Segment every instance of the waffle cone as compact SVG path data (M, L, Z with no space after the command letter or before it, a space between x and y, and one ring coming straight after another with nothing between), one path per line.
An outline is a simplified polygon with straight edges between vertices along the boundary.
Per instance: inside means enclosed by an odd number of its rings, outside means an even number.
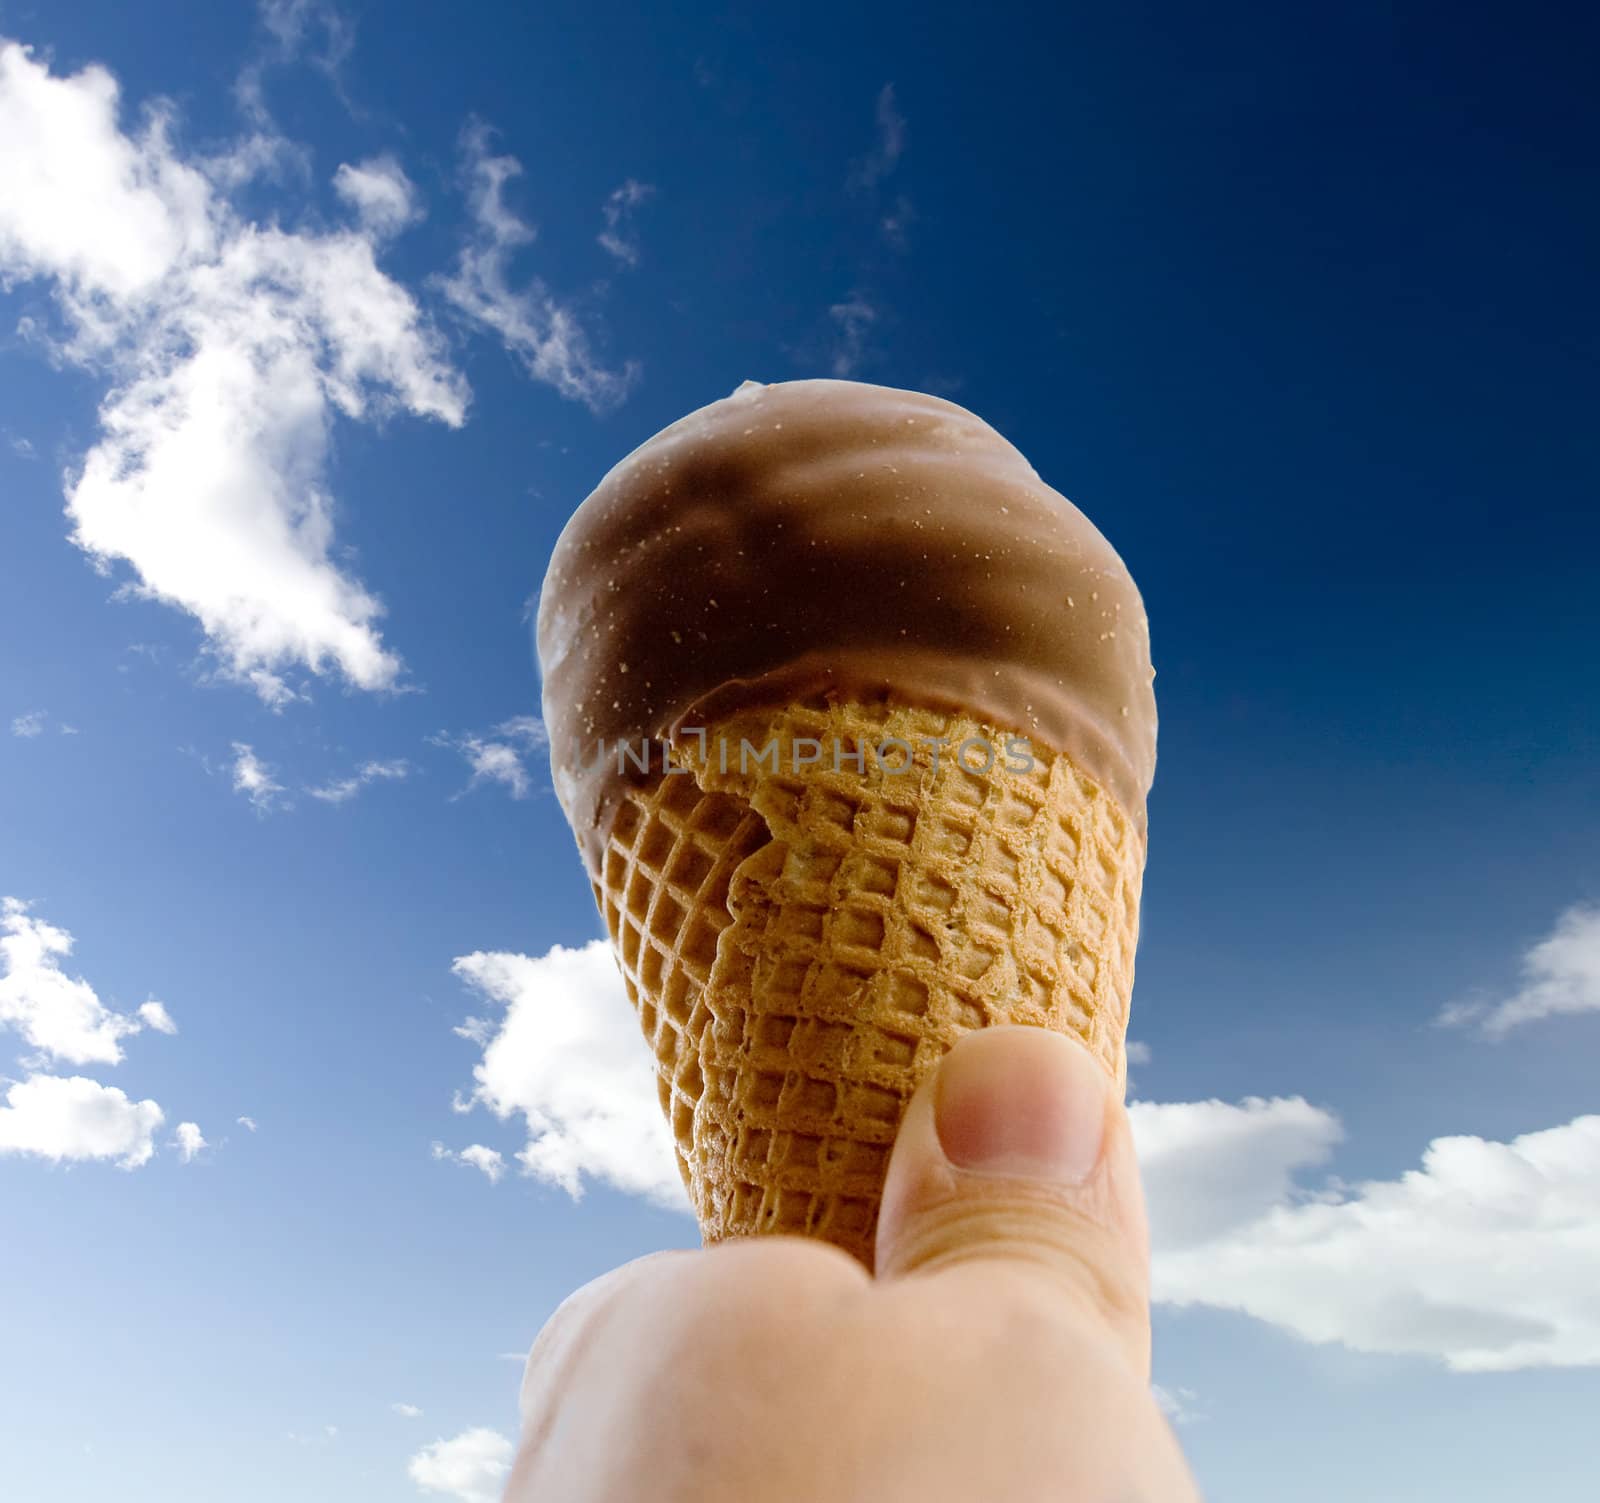
M822 1236L871 1265L878 1203L891 1147L906 1103L922 1077L964 1032L1001 1022L1040 1025L1077 1036L1122 1085L1145 843L1126 811L1066 756L1030 748L1031 770L1004 752L1013 737L970 718L901 705L815 702L731 715L673 749L674 769L629 789L612 828L596 890L629 995L655 1053L660 1100L672 1126L680 1166L706 1241L763 1231Z

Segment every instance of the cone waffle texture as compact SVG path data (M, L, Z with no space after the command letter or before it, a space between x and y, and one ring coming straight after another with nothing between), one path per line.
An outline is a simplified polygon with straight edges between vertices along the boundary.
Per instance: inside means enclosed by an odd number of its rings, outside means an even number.
M680 1165L706 1241L762 1231L822 1236L870 1264L879 1197L900 1116L918 1082L963 1033L996 1023L1033 1023L1077 1036L1122 1083L1145 842L1124 810L1066 757L1041 750L1007 756L1008 734L969 719L900 705L816 703L734 715L674 748L675 770L631 789L615 818L596 891L629 992L656 1057L660 1101L672 1125Z

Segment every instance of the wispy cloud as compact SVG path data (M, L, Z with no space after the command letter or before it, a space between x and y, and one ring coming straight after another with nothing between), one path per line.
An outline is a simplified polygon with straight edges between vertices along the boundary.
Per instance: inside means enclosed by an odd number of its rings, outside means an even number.
M237 1124L244 1127L248 1132L255 1133L258 1129L258 1124L254 1118L246 1115L236 1118Z
M410 295L376 267L376 231L299 232L246 219L228 197L276 148L253 138L218 158L183 157L170 108L152 106L137 134L120 127L117 81L101 66L58 77L21 45L0 43L0 138L16 144L0 158L0 278L39 281L52 288L60 329L30 325L27 332L57 357L105 378L99 438L67 480L72 538L101 571L131 570L122 592L165 602L193 616L222 675L250 686L269 704L292 698L282 673L297 666L373 691L395 687L402 665L377 631L383 606L335 559L334 504L325 480L333 419L377 420L399 411L458 425L468 393ZM301 38L326 7L281 4L262 13L275 34Z
M248 115L269 130L271 122L264 95L265 74L270 65L306 64L322 73L346 108L355 113L344 87L342 69L354 47L357 27L348 14L328 0L258 0L257 16L267 40L264 50L258 50L236 80L235 95Z
M366 786L376 781L394 781L406 779L412 771L411 763L404 758L384 761L372 760L362 763L351 776L305 790L310 796L324 802L335 804L343 803L354 797Z
M537 232L506 204L506 185L523 174L521 163L511 156L493 153L489 128L475 121L462 132L462 152L473 226L452 274L440 281L445 296L466 317L497 335L530 376L599 413L615 407L624 399L640 370L632 360L619 372L607 369L590 350L590 339L575 309L559 301L537 276L530 275L519 290L510 284L510 263L517 250L534 242Z
M886 83L879 92L875 103L876 137L872 150L852 164L846 185L854 191L872 191L896 168L905 148L906 122L896 107L893 83Z
M1522 984L1512 995L1497 1001L1481 1000L1446 1005L1435 1021L1441 1026L1473 1026L1486 1038L1499 1041L1514 1029L1551 1017L1600 1012L1600 907L1578 905L1561 914L1552 932L1530 947L1521 960Z
M421 1418L424 1410L415 1405L403 1402L395 1402L389 1406L393 1412L405 1418Z
M883 204L885 181L894 173L905 150L907 123L896 107L893 84L885 84L876 100L877 140L869 153L852 165L846 188L873 204L878 229L884 241L895 250L904 250L908 242L908 231L916 216L910 198L903 192L895 193L892 203Z
M896 171L905 150L907 123L897 108L893 84L885 84L876 98L876 138L870 151L852 163L846 179L847 190L865 201L874 216L876 235L896 251L906 249L908 228L915 216L909 197L899 193L890 207L882 203L885 181ZM856 379L862 367L878 354L871 335L888 320L888 302L875 285L878 280L871 267L882 263L881 255L868 255L849 296L828 306L829 329L823 341L828 372L838 379Z
M355 211L363 228L376 237L389 237L421 219L424 213L417 191L397 160L389 153L355 165L341 164L332 180L335 190Z
M435 1141L431 1146L431 1155L434 1160L456 1162L477 1169L493 1184L497 1184L504 1174L506 1165L503 1155L499 1151L480 1144L473 1144L459 1151L449 1149L441 1143Z
M883 211L879 219L879 228L885 240L896 250L905 250L909 242L909 229L917 217L910 199L905 194L897 194L892 206Z
M284 790L283 785L277 781L274 770L258 758L249 744L236 741L233 745L234 759L231 770L233 790L246 796L259 814L264 814L279 806Z
M262 25L273 38L285 58L305 57L317 65L331 70L336 69L346 60L354 44L354 25L346 14L327 0L259 0L258 13Z
M523 715L502 722L489 733L456 735L441 732L429 738L430 744L455 749L468 763L472 774L467 787L452 797L457 798L486 783L497 783L505 787L514 799L527 798L534 787L525 760L528 754L548 745L545 729L538 717Z
M640 256L639 244L633 234L632 218L634 209L651 197L656 191L654 186L629 178L609 195L602 209L606 227L597 238L599 244L620 262L630 267L637 266Z
M205 162L205 171L214 181L232 188L260 177L275 179L290 173L309 180L311 169L310 152L284 139L266 103L265 80L270 68L303 63L320 70L343 100L344 96L339 72L354 43L354 29L336 6L311 0L257 0L258 31L246 62L234 81L234 100L252 129Z
M1186 1387L1169 1388L1159 1384L1151 1384L1152 1394L1163 1413L1173 1425L1183 1425L1194 1422L1199 1416L1195 1407L1198 1396L1194 1390Z
M289 1431L285 1433L285 1438L295 1444L305 1446L328 1446L339 1436L339 1430L336 1425L326 1424L319 1429L309 1432Z
M51 719L45 710L35 710L13 717L10 726L11 734L17 738L31 739L39 736L47 729ZM77 727L58 720L55 727L59 735L75 735L80 734Z
M828 312L837 332L830 360L830 370L836 378L849 378L855 374L866 353L869 332L879 319L879 312L859 293L853 293L847 301L832 305Z

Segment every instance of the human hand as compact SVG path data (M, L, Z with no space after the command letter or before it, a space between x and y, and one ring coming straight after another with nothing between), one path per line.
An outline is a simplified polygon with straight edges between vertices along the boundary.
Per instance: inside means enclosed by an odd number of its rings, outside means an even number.
M533 1344L522 1388L523 1431L505 1503L1107 1503L1191 1503L1199 1494L1149 1387L1148 1247L1143 1199L1127 1115L1102 1068L1075 1042L1037 1027L995 1027L964 1038L910 1101L891 1159L876 1242L876 1277L829 1244L776 1235L648 1256L594 1280L562 1304Z

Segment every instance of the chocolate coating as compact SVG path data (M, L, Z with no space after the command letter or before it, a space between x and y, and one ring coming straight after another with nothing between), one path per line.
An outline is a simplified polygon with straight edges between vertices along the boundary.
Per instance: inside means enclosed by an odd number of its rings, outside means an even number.
M537 643L556 791L594 874L621 784L614 755L598 756L598 746L666 739L734 709L824 694L861 698L886 692L935 709L957 709L1072 757L1122 804L1141 829L1155 762L1156 714L1146 612L1130 574L1112 547L1077 507L1043 482L1016 447L964 407L932 395L845 380L813 379L766 385L751 382L674 422L619 462L576 511L556 544L539 601Z

